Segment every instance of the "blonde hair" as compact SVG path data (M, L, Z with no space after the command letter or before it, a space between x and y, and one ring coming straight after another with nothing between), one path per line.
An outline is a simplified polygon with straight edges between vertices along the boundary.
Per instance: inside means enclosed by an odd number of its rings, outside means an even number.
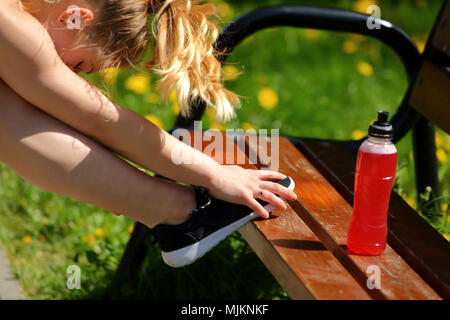
M154 38L154 57L149 65L161 78L157 84L157 88L166 103L171 92L176 90L181 113L185 118L191 114L190 106L197 99L201 99L216 110L216 120L222 122L228 121L235 116L235 108L241 108L240 96L226 89L223 84L223 70L218 58L224 52L217 52L213 45L218 38L219 32L218 24L209 18L217 17L218 10L212 3L202 4L203 0L156 0L153 6L154 14L147 14L148 6L148 0L95 0L95 4L100 16L80 34L79 40L95 45L100 59L103 63L103 68L110 67L124 68L132 66L141 60L148 45L152 34ZM30 6L37 0L21 0L24 7L28 9L27 2ZM48 3L55 4L65 0L40 0ZM151 29L149 31L149 20L152 16Z

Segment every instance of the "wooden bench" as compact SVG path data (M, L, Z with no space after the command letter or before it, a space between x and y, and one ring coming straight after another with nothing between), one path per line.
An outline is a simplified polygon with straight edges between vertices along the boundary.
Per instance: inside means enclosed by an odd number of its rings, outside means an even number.
M292 299L450 299L450 244L395 193L391 195L388 220L388 245L381 257L350 255L346 249L346 235L352 212L354 173L357 150L362 141L340 141L290 137L279 137L279 171L294 178L298 200L289 203L286 211L273 210L270 220L254 220L238 230ZM358 33L377 38L391 47L400 57L406 68L410 83L409 89L392 120L395 131L394 142L398 142L409 130L413 130L413 142L418 193L431 185L434 195L438 194L433 123L450 134L450 0L444 3L422 56L405 33L386 21L379 20L381 29L367 29L367 15L342 10L292 5L282 5L260 8L243 15L224 29L217 44L218 49L227 49L228 53L247 36L266 27L289 26ZM217 149L212 156L221 163L230 164L226 159L233 159L235 163L247 168L261 168L270 165L266 152L258 151L251 135L235 133L229 136L222 132L217 138L235 145L235 151ZM147 228L137 222L118 269L120 276L130 274L139 266L146 252L146 239L150 236ZM189 120L179 116L173 130L181 127L193 130L194 120L200 120L206 105L199 100L193 107L195 111ZM373 288L372 277L379 270L381 288ZM269 148L274 140L259 136L258 141ZM253 152L258 152L257 162L253 164L248 159ZM237 160L246 158L245 165ZM202 149L210 143L204 140Z

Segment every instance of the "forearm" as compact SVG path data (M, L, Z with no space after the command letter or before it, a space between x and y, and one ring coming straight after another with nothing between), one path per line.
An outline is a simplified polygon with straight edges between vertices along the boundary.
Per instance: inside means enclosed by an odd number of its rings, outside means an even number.
M88 134L104 145L127 159L160 175L181 182L209 187L213 181L220 164L210 157L178 140L143 117L128 109L115 105L114 112L110 112L111 119L100 121L102 124L100 128ZM188 163L175 163L178 161L173 161L173 157L179 157L181 156L190 161L183 161Z

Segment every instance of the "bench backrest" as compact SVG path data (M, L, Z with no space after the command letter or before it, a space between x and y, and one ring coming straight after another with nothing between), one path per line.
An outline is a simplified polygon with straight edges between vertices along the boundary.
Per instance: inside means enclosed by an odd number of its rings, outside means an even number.
M436 125L449 134L450 134L450 0L446 0L435 24L432 32L428 39L415 79L410 89L409 99L408 104Z

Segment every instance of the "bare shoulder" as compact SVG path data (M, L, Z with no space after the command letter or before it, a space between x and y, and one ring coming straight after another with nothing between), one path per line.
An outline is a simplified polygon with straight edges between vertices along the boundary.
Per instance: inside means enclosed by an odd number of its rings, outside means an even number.
M18 1L12 0L0 0L0 76L4 78L5 72L12 72L13 67L20 68L26 68L37 71L48 66L49 61L55 61L56 52L52 41L46 30L38 20L22 9Z

